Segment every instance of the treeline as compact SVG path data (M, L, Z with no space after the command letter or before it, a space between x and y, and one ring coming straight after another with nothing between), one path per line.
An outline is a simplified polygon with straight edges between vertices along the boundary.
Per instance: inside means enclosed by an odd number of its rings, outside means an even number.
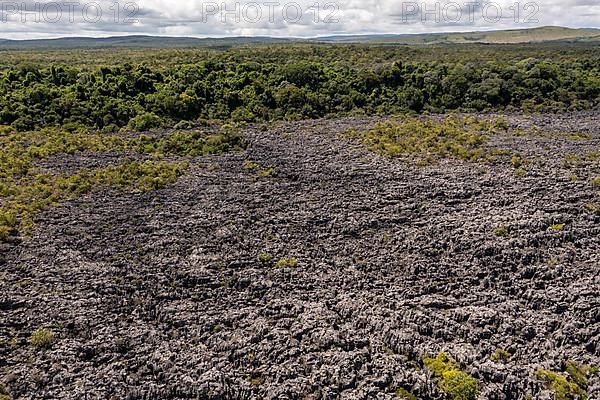
M115 131L124 127L135 131L175 125L183 121L211 119L254 122L269 120L314 118L352 114L390 114L410 112L480 111L514 109L529 111L560 111L596 108L600 100L600 59L583 51L575 57L561 58L557 49L555 58L521 58L516 54L513 60L478 60L475 55L452 61L413 61L392 57L389 49L361 49L361 61L348 62L357 58L352 47L308 47L299 45L282 47L285 58L259 51L250 58L247 49L232 49L225 52L203 52L203 60L185 64L173 63L163 67L152 66L145 63L113 65L93 68L60 64L40 65L21 64L0 71L0 123L24 131L50 126L83 126L106 131ZM307 52L318 53L318 57L305 57ZM369 56L378 62L368 63Z

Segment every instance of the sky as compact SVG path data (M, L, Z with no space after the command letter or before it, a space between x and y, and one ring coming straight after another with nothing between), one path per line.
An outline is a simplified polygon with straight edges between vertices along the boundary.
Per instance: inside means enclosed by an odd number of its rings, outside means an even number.
M600 28L600 0L552 0L535 2L508 0L467 0L461 1L439 0L404 1L392 0L287 0L193 1L177 2L170 0L94 0L89 2L72 0L47 1L22 0L10 1L0 0L0 39L30 39L72 36L87 36L100 37L135 34L173 36L214 37L244 36L304 37L357 34L392 34L533 28L539 26L555 26Z

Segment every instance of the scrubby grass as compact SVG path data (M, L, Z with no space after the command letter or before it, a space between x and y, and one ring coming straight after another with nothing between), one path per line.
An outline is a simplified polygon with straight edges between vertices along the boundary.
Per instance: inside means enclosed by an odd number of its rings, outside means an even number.
M296 267L298 264L298 260L295 258L289 258L285 257L287 258L282 258L277 261L276 266L277 268Z
M403 388L400 388L396 390L396 396L404 400L418 400L416 396L411 393L407 390Z
M508 228L504 226L499 226L494 229L494 234L499 237L502 237L507 238L511 236L510 232Z
M262 252L264 253L260 253L257 257L258 261L262 263L263 264L267 264L271 263L273 259L273 255L270 254L270 253Z
M349 136L354 139L366 144L370 149L391 157L395 157L403 155L415 157L420 165L428 164L444 158L453 158L468 161L477 161L484 160L489 156L482 147L488 138L485 133L495 132L495 124L470 117L466 118L451 116L440 121L418 118L406 118L398 122L394 121L387 121L376 124L373 128L366 131L349 131Z
M219 133L213 134L207 134L199 130L191 131L176 131L167 136L160 138L147 135L142 135L138 140L139 144L138 150L142 153L158 155L175 155L196 157L211 154L220 154L233 151L241 151L244 147L244 142L239 130L230 126L224 126Z
M588 212L595 215L600 215L600 204L598 203L592 203L588 202L583 205L583 209Z
M554 391L556 400L587 400L588 377L592 374L596 372L596 369L588 365L581 364L574 361L567 361L565 371L567 375L539 367L535 374L536 378L546 383L552 391Z
M70 131L48 129L32 132L17 132L9 127L0 127L0 240L22 233L26 233L32 228L35 215L44 209L89 192L98 187L114 187L146 191L158 189L175 181L188 166L188 162L176 162L160 160L166 156L194 156L241 150L245 146L239 131L232 127L226 127L216 134L205 134L199 131L187 132L177 132L164 136L154 136L130 137L92 133L77 129ZM58 175L43 172L36 164L40 161L59 154L73 154L84 151L152 154L154 159L145 161L126 161L100 169L80 171L72 175Z
M247 160L243 162L242 168L247 171L252 171L256 173L256 176L263 178L275 178L278 174L277 170L273 167L266 167L262 165L251 160Z
M435 376L438 380L440 389L450 395L453 400L475 400L480 392L480 387L477 380L465 372L461 370L458 364L450 357L446 353L441 352L434 358L424 358L423 362L428 369L432 371Z
M491 359L493 360L491 361L500 362L505 362L509 360L511 356L511 354L507 351L503 349L499 348L492 354Z
M8 390L5 386L4 384L0 383L0 400L11 400L12 398L9 391Z
M53 345L55 340L55 336L53 332L44 328L40 328L33 331L29 338L29 343L34 347L40 349L48 349Z
M562 165L565 168L571 169L582 168L589 164L600 160L600 152L591 152L584 155L572 154L572 153L565 155L563 160Z

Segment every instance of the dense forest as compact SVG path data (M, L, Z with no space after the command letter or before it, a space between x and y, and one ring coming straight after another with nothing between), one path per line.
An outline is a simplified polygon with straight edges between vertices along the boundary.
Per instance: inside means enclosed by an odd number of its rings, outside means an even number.
M117 54L100 51L92 57L97 61L92 65L85 64L92 52L46 52L43 58L27 52L4 52L0 68L0 123L24 132L47 126L83 127L110 132L123 128L140 131L163 127L171 127L186 121L211 120L232 120L238 122L303 119L350 115L395 114L411 112L482 111L498 110L545 111L552 112L596 108L600 100L600 58L595 46L574 46L565 51L560 47L535 45L521 46L447 46L440 50L426 47L298 44L294 45L270 45L221 49L121 51Z

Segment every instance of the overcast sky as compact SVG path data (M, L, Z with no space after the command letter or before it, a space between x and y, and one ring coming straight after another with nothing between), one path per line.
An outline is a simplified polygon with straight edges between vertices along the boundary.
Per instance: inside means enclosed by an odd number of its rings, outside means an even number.
M551 25L574 27L600 27L600 0L555 0L517 3L513 0L418 1L378 0L309 0L205 1L143 0L114 2L110 0L78 1L74 0L46 1L23 0L11 1L0 0L0 38L15 39L28 39L69 36L106 36L132 34L208 37L242 36L310 37L343 34L441 32L526 28Z

